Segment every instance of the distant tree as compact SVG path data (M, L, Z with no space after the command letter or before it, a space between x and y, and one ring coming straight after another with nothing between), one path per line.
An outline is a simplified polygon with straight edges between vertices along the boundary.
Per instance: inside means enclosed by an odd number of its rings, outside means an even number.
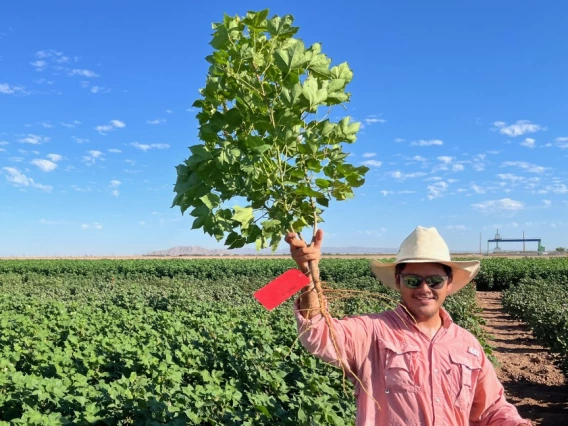
M565 252L566 249L563 247L557 247L555 250L558 252Z

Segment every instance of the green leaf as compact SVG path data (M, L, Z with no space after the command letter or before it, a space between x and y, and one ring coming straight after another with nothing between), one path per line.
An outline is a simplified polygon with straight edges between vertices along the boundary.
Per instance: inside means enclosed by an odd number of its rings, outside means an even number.
M308 101L311 109L313 109L322 103L327 99L327 90L323 88L321 89L318 88L318 82L316 78L310 76L305 80L302 90L302 94Z
M209 210L212 210L219 205L220 201L220 199L218 195L213 193L210 193L200 198L200 199L205 205Z
M253 219L253 209L249 207L241 208L243 207L238 206L234 206L234 210L235 212L232 217L233 220L238 222L244 225L252 221Z
M206 160L212 158L211 153L206 149L204 145L196 145L189 147L193 155Z
M267 30L271 36L286 36L290 37L294 35L298 31L298 27L292 27L293 19L292 15L286 15L283 17L275 16L267 22Z
M348 83L352 80L353 76L353 74L348 65L346 62L343 63L337 66L332 67L331 70L331 77L335 79L342 79L347 83Z
M285 49L277 49L274 53L275 62L278 67L284 74L288 74L293 70L300 68L306 64L305 49L303 42L299 40L295 40Z

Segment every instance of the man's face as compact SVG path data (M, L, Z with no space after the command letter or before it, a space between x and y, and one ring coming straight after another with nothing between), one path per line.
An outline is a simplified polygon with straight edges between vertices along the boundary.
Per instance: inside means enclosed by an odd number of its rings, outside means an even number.
M447 275L442 265L433 263L410 263L405 265L400 276L397 277L397 286L400 292L404 304L410 311L418 322L428 320L439 314L439 310L445 300L448 293L452 285L450 277L440 289L432 289L423 280L416 289L411 289L405 286L402 280L402 276L411 274L425 277L435 275L440 275L445 276Z

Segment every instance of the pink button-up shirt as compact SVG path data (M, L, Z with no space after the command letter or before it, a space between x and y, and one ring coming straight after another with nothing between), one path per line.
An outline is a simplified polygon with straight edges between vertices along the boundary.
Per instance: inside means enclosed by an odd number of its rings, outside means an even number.
M523 423L531 424L521 418L514 406L506 402L503 387L477 339L467 331L455 324L445 309L440 310L444 324L432 340L422 332L403 308L399 306L394 310L379 313L345 318L341 320L332 319L339 351L343 360L357 376L361 383L351 377L354 384L357 409L356 425L423 426L516 426ZM320 314L308 321L298 311L298 301L295 310L302 345L311 353L325 361L340 366L324 319Z

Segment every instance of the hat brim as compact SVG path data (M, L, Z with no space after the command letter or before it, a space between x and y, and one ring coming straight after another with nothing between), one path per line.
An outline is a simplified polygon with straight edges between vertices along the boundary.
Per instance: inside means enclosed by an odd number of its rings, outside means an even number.
M396 285L395 268L398 263L438 263L452 267L452 287L448 294L454 294L474 279L479 271L480 261L476 260L472 261L443 261L428 259L409 259L402 262L394 263L390 262L388 263L375 260L371 261L371 271L380 282L389 287L395 290L399 290Z

